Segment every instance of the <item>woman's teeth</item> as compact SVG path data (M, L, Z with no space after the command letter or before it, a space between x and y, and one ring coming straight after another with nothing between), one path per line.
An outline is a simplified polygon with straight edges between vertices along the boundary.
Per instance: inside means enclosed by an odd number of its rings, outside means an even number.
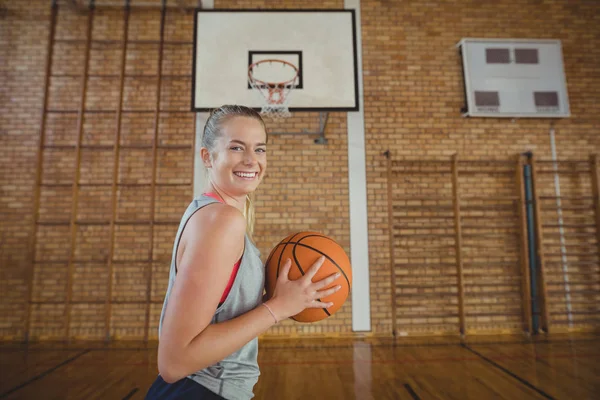
M240 177L245 178L254 178L256 175L256 173L250 173L238 172L234 172L234 174Z

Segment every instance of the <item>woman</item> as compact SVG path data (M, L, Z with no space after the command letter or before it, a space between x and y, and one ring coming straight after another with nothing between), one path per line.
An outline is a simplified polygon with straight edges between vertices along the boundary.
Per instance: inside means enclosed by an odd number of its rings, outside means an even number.
M279 277L273 296L263 303L264 271L259 252L250 239L253 228L253 208L248 196L257 189L265 173L267 164L266 151L267 134L264 122L258 113L247 107L226 105L212 112L205 126L200 154L208 173L208 191L192 201L182 218L175 240L168 287L159 324L158 368L160 374L148 392L146 399L248 399L253 397L252 389L258 379L259 371L257 360L257 336L279 321L294 315L308 307L325 308L333 304L317 301L339 290L339 286L325 290L340 274L333 275L315 283L311 281L324 260L319 258L301 279L294 281L287 279L292 260L287 260Z

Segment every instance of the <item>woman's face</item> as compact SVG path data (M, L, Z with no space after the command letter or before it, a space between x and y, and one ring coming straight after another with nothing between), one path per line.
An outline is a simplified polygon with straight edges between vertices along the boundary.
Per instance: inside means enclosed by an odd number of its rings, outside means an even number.
M266 133L261 122L253 118L238 116L227 120L221 128L221 132L215 151L209 156L207 151L203 152L204 165L211 169L209 173L213 185L230 196L235 197L242 197L256 190L265 174L267 165L266 148Z

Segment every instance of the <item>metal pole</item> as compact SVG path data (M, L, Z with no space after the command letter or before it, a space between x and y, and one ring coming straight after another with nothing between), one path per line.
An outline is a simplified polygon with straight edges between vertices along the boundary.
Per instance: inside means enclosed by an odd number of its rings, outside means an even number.
M573 323L570 287L567 254L563 222L561 199L560 180L559 180L557 156L555 141L555 131L553 126L550 127L550 137L552 158L553 164L555 192L556 197L557 215L559 230L559 237L563 276L565 292L565 299L569 328L573 328Z
M520 154L517 158L516 174L517 188L517 192L519 196L518 207L518 211L520 223L521 249L520 256L522 287L522 302L524 330L531 335L532 329L531 294L530 289L530 275L529 252L528 230L526 204L527 200L525 192L524 172L524 159Z
M550 324L548 304L548 297L546 283L545 259L543 241L543 229L540 203L539 198L539 183L537 179L537 169L534 156L532 153L530 157L532 192L532 196L534 209L536 241L537 269L537 287L539 295L539 303L541 310L542 329L545 333L549 333Z
M458 299L459 311L459 320L461 336L464 336L466 332L465 313L464 308L464 289L463 272L462 249L461 211L460 210L460 194L458 180L458 154L455 153L452 157L452 182L454 211L455 233L455 252L457 271Z
M396 307L396 291L395 270L394 247L394 236L393 231L394 229L393 207L393 194L392 185L393 183L392 162L389 150L384 153L387 158L387 185L388 207L388 219L389 241L390 274L391 288L391 302L392 324L392 332L393 336L397 336Z

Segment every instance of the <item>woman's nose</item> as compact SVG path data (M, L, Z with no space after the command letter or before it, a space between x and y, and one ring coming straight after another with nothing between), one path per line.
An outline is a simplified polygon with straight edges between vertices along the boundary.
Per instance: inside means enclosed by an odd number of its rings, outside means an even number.
M244 162L247 164L253 165L255 163L256 159L256 157L253 151L247 151L245 154Z

